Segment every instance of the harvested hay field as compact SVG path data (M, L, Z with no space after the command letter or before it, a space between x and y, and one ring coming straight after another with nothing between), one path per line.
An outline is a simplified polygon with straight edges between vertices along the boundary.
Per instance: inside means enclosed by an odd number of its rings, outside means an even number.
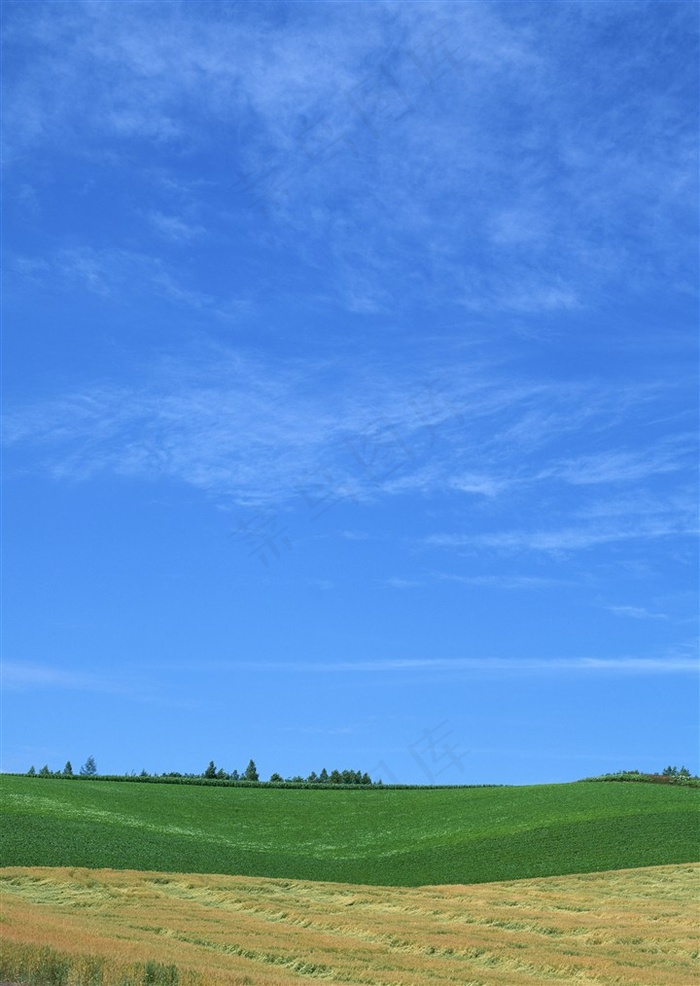
M678 865L474 885L393 888L227 876L61 868L10 868L0 871L3 956L0 978L19 980L23 961L26 975L33 956L47 963L52 953L62 958L66 984L135 982L267 986L289 986L311 980L369 986L435 986L439 984L519 986L550 983L692 986L699 981L697 924L700 865Z

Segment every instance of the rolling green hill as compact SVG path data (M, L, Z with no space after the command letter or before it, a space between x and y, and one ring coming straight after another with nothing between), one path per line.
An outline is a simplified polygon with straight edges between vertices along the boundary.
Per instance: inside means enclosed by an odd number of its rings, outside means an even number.
M3 804L1 866L65 866L251 875L400 886L446 883L469 883L697 861L700 793L693 788L619 783L581 783L519 787L383 790L296 790L229 788L51 780L3 774L0 783Z

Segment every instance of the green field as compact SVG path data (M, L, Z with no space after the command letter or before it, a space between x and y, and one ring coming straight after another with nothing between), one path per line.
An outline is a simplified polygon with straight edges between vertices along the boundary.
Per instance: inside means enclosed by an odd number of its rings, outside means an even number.
M579 783L522 787L380 790L291 790L55 780L3 774L0 783L3 804L1 866L64 866L250 875L395 886L482 882L697 861L700 790L682 787L619 783Z

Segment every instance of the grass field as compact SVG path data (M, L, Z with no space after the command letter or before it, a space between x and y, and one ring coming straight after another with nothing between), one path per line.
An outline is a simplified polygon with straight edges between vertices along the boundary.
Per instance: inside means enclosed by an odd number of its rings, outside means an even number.
M467 886L387 888L238 877L73 869L10 869L0 872L3 954L0 976L19 978L23 956L25 970L47 958L47 947L63 959L64 978L39 978L34 982L120 986L125 983L212 984L290 986L312 980L368 986L481 986L532 986L545 983L647 986L689 986L698 982L697 906L700 872L698 865L663 867Z
M529 787L420 790L289 790L200 787L34 779L5 774L0 781L4 809L0 866L70 866L249 875L401 886L479 882L697 861L700 791L691 788L623 783L578 783Z

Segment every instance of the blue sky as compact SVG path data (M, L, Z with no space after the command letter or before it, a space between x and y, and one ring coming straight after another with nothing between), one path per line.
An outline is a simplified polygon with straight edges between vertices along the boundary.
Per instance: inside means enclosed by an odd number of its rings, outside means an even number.
M418 783L535 783L683 763L698 772L697 557L697 5L693 3L108 3L4 3L4 606L2 770L78 765L92 753L101 772L202 771L210 759L230 772L254 758L263 776L350 767L390 781Z

